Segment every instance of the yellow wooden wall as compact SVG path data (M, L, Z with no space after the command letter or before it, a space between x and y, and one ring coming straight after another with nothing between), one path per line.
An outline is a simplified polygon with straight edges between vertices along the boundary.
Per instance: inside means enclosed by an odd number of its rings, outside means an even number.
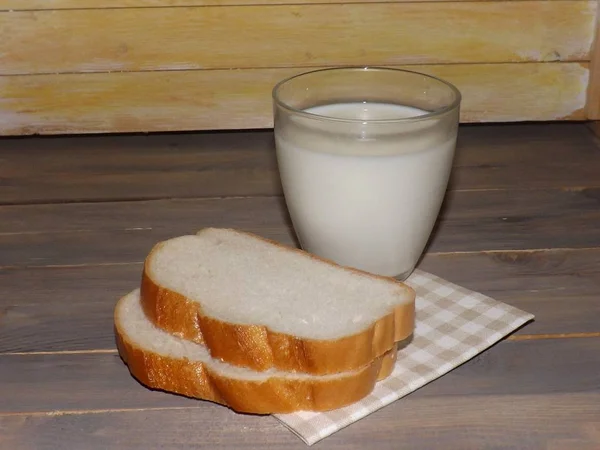
M0 135L252 128L272 127L270 91L274 83L287 76L314 68L343 65L375 65L411 68L440 76L456 84L464 94L462 122L542 120L579 120L600 117L600 45L594 45L599 0L411 1L251 0L0 0Z
M590 61L590 67L589 84L587 94L586 118L593 120L600 120L600 0L597 0L597 9L595 29L595 40L591 48Z

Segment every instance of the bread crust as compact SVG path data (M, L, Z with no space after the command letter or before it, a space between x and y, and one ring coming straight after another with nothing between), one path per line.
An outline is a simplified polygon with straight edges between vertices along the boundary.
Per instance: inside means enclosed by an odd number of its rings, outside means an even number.
M120 356L127 365L131 374L145 386L190 397L219 403L239 412L257 414L288 413L301 410L322 411L340 408L358 401L370 393L374 387L377 380L385 378L391 373L396 355L396 347L366 366L345 376L329 378L307 377L303 379L293 379L275 376L259 381L230 378L216 372L202 362L166 356L143 348L132 339L120 325L118 307L115 313L115 332L117 345Z
M321 375L352 371L365 366L392 348L396 342L406 339L413 333L415 320L415 291L392 278L381 277L352 269L346 269L368 277L381 278L400 284L412 298L375 322L364 331L336 340L320 340L298 337L273 331L265 326L237 324L222 321L204 314L200 303L159 285L153 281L149 268L152 255L165 243L158 243L150 253L145 263L141 283L141 304L148 319L156 326L181 338L206 345L211 355L230 364L249 368L256 371L263 371L274 368L285 371ZM257 236L250 235L291 251L300 251ZM336 265L331 262L302 252L306 255Z

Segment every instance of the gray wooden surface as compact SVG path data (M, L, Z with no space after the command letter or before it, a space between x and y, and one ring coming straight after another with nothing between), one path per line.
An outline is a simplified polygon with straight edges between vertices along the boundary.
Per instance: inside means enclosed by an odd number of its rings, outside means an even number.
M118 449L189 448L299 449L307 447L273 418L239 415L213 404L147 390L131 378L115 349L111 318L116 299L140 283L141 263L154 242L209 226L238 227L289 243L294 243L277 176L270 132L179 134L175 135L0 139L0 449ZM600 449L600 140L585 123L463 126L450 189L440 219L421 268L535 314L535 321L449 374L313 446L318 449Z

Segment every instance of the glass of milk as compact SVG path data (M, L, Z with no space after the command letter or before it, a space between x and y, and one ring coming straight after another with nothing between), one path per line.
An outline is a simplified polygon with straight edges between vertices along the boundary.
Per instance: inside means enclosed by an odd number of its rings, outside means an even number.
M444 197L452 165L459 121L460 93L453 85L432 76L404 70L381 68L350 67L319 70L306 73L281 81L273 89L275 134L277 159L286 202L297 237L304 250L343 265L382 275L404 279L410 275L422 254L435 223Z

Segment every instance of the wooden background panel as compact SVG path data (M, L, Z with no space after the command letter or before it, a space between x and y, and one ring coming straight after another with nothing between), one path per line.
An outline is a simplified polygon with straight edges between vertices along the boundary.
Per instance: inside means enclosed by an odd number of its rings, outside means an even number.
M596 0L555 1L412 3L372 3L347 6L328 4L253 6L37 11L0 13L0 74L13 74L238 68L307 67L326 65L395 65L399 64L540 61L588 61L594 31Z
M591 59L590 78L587 101L587 109L586 113L588 119L600 120L600 0L597 0L598 7L596 23L595 38L590 58Z
M0 135L52 134L65 133L157 131L251 128L272 128L271 90L276 82L302 70L296 69L259 69L255 70L132 72L104 74L56 74L29 76L0 76ZM410 66L415 69L436 75L456 84L464 96L461 121L466 122L572 119L583 119L588 76L588 65L579 63L534 63L530 64L494 64Z
M373 436L377 436L378 449L397 449L400 442L403 449L448 449L448 442L456 449L560 449L597 450L600 444L598 436L600 409L600 395L596 392L518 396L493 395L483 396L421 397L421 390L334 434L316 448L339 450L360 450L373 447ZM275 450L306 450L307 446L273 418L234 414L223 408L211 408L204 405L195 408L136 411L107 411L79 414L0 415L0 449L55 450L68 442L79 450L104 450L108 448L122 448L124 441L130 450L146 450L150 448L189 448L262 450L268 448Z
M219 132L133 136L90 136L68 137L4 138L0 142L0 204L151 199L193 197L210 197L260 195L282 195L277 171L272 130L234 133ZM463 125L460 130L450 190L560 188L600 187L600 178L596 169L600 164L600 154L592 134L584 124L543 124Z
M479 0L87 0L83 2L79 0L0 0L0 11L19 11L42 10L73 9L131 8L144 8L196 6L231 6L303 4L343 4L366 3L389 3L431 1L481 1Z
M576 64L549 63L535 64L501 64L422 66L415 69L445 79L453 83L460 89L463 96L461 107L461 122L507 122L536 120L541 121L561 120L565 119L580 120L584 118L584 110L589 73L588 64Z
M115 348L112 330L113 309L119 298L140 284L142 263L107 265L70 267L49 267L14 269L0 269L0 284L3 294L0 298L0 353L98 350ZM535 321L515 334L520 335L551 335L581 333L600 333L598 291L600 287L600 249L489 253L468 253L448 255L426 255L419 268L527 311L537 316Z

